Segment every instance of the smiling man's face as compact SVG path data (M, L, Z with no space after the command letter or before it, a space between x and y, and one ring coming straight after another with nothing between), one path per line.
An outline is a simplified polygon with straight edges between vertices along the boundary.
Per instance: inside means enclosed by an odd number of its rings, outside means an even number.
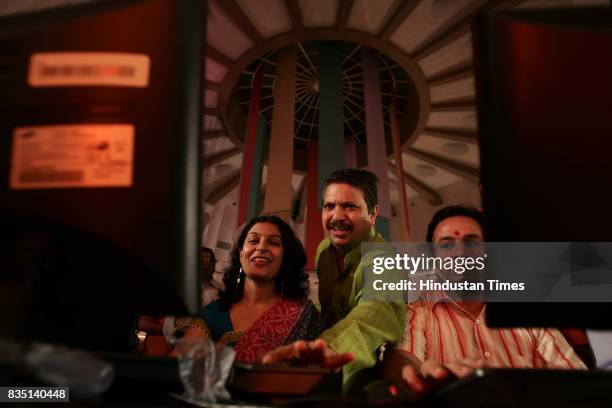
M347 253L360 243L366 239L370 230L375 222L378 210L378 205L369 212L365 199L364 194L360 189L345 183L333 183L328 185L324 192L322 215L322 224L333 245L343 253Z

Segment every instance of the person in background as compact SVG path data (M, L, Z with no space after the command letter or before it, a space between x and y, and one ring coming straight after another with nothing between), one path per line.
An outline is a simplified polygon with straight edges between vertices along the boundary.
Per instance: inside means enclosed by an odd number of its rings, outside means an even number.
M202 246L200 252L201 291L202 307L207 305L219 298L219 289L215 286L213 278L217 261L214 252L210 248ZM193 317L188 316L184 317L166 316L163 321L163 333L169 351L171 349L171 345L187 331L193 325Z
M475 301L456 301L448 297L437 297L431 300L424 300L407 304L406 323L402 342L398 348L384 355L384 378L402 382L417 394L426 392L450 375L462 377L470 373L476 368L489 367L518 368L553 368L584 369L585 365L558 330L525 328L499 329L488 328L484 321L485 304ZM466 206L449 206L438 211L433 217L428 227L427 240L434 243L433 255L441 257L461 257L466 255L466 248L473 248L483 241L483 216L481 211Z
M219 297L219 288L215 286L213 278L217 261L213 250L207 247L201 247L200 255L201 257L201 269L202 291L202 306L206 306Z
M202 312L203 324L198 328L191 328L186 335L193 336L207 336L217 343L234 347L236 351L236 361L244 363L256 363L268 352L278 347L301 339L310 340L315 339L320 332L320 314L308 298L308 276L304 269L306 262L306 255L302 245L289 225L280 218L273 215L255 217L243 228L231 253L231 263L223 278L225 290L220 292L220 298L204 307Z

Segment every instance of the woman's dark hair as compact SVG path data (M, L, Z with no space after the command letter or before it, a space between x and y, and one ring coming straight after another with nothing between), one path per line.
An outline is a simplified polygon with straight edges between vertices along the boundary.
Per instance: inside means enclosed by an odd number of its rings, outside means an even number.
M275 225L280 231L283 250L283 257L279 272L275 279L275 287L277 292L288 298L298 299L307 298L309 289L308 276L304 269L307 260L305 251L301 243L290 226L277 216L273 215L261 215L253 218L243 228L231 252L230 266L225 271L223 281L226 289L220 292L220 302L223 307L228 308L234 303L238 302L243 296L245 278L243 274L239 285L237 282L241 267L240 254L248 233L256 223L269 223Z

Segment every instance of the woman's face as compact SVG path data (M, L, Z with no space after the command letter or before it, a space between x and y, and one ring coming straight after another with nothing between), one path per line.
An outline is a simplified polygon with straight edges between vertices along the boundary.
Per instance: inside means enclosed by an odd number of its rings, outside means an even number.
M279 272L282 263L283 255L283 247L281 234L277 226L271 223L264 222L260 222L251 227L247 234L246 238L240 252L240 258L242 267L244 272L250 279L261 282L274 280Z

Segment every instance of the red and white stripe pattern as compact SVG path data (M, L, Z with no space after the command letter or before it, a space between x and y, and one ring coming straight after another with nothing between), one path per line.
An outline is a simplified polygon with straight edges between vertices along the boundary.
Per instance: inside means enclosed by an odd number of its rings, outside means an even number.
M434 360L442 364L469 358L485 358L490 367L505 368L555 368L582 369L586 367L559 331L555 329L523 328L503 329L490 329L484 323L484 307L478 316L473 316L455 303L450 301L427 302L423 301L407 304L407 315L402 344L400 348L414 355L422 361Z

